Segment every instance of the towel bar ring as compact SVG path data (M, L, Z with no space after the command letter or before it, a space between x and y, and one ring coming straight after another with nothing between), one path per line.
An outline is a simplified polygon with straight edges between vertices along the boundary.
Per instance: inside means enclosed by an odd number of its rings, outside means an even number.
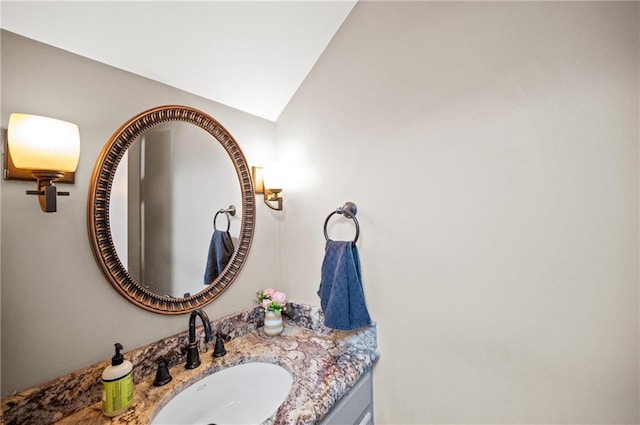
M330 241L327 230L327 226L330 219L334 214L341 214L348 218L353 220L356 227L356 234L353 243L356 243L359 237L360 227L359 229L359 224L356 218L357 208L356 204L352 202L346 202L343 207L338 208L327 216L324 223L324 235L326 241Z
M236 210L235 206L231 205L227 208L223 208L217 211L215 215L213 220L213 224L214 230L217 230L216 225L216 220L218 215L222 213L226 214L227 222L227 227L226 231L228 232L230 228L230 216L234 216L236 212Z

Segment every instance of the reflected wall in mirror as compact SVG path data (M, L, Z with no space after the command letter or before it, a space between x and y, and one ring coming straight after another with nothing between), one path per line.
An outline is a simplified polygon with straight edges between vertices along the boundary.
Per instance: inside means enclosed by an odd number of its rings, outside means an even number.
M88 212L89 234L96 259L111 284L131 302L150 311L166 314L178 314L191 311L212 301L233 282L244 262L252 239L254 222L254 200L249 168L240 147L222 125L211 117L193 108L171 105L151 109L134 117L117 130L105 145L95 166L89 191ZM223 265L210 268L215 253L211 248L226 250ZM235 206L236 215L217 212L230 206Z
M200 292L220 274L215 272L205 278L210 241L214 228L213 220L218 211L231 205L241 205L240 187L232 161L219 143L212 143L211 135L199 127L183 122L165 122L157 125L141 134L129 147L118 165L113 184L110 206L110 226L115 247L119 258L133 279L151 292L175 298ZM217 220L217 228L229 228L229 245L236 246L239 234L239 220L225 215ZM211 253L212 258L219 251L224 251L225 246L214 246Z

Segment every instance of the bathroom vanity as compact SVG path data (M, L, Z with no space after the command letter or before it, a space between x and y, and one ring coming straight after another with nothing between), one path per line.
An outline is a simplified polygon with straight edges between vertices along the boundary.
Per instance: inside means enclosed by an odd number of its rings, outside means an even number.
M280 336L267 337L262 330L262 313L255 307L211 322L212 328L229 335L232 339L226 343L227 355L217 358L212 357L213 342L204 345L202 326L197 330L202 364L197 369L184 369L185 358L180 349L188 338L185 332L125 353L125 357L133 362L136 384L132 408L116 418L108 418L101 414L100 374L107 361L92 366L2 400L2 422L11 425L38 423L63 425L78 424L149 424L160 409L185 388L208 375L224 369L250 362L264 362L277 364L287 370L293 377L291 389L284 402L264 424L344 424L365 425L373 423L372 383L371 371L378 358L375 325L348 332L329 330L322 323L322 314L318 307L289 303L285 318L285 330ZM168 359L173 380L165 386L153 386L157 363L160 358Z

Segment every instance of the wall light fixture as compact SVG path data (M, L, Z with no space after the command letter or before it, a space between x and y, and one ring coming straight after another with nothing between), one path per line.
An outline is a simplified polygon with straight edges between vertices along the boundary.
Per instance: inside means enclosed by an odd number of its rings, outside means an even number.
M257 166L252 166L252 174L254 185L255 194L263 194L265 204L270 208L274 210L280 211L283 209L282 184L276 176L276 170L272 169L267 169Z
M80 142L78 126L71 123L55 119L33 115L14 113L10 115L7 131L4 165L4 179L35 180L37 183L37 191L28 190L26 194L38 196L41 209L45 212L57 212L57 195L69 196L69 192L57 192L55 182L75 183L74 173L77 167L80 151Z

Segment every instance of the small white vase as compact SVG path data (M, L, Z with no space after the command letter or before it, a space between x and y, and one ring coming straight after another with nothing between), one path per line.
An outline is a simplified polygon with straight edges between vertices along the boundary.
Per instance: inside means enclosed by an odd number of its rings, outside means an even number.
M264 321L264 328L263 328L265 335L270 336L277 336L283 332L283 322L281 312L266 311Z

